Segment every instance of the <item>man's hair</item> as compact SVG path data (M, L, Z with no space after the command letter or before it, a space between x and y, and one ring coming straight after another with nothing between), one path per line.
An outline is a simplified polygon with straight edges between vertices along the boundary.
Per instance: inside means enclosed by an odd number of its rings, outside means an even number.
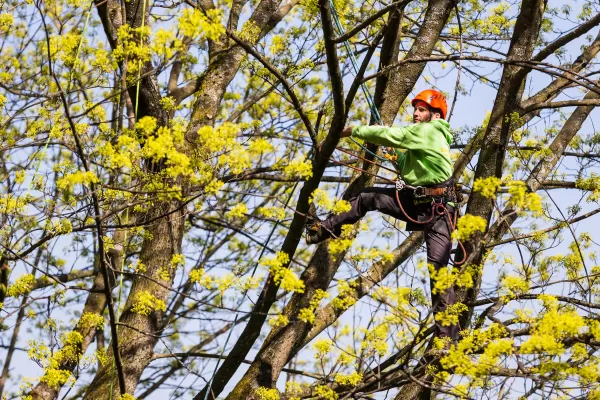
M442 110L438 108L436 108L430 107L429 110L431 114L438 113L439 113L441 118L443 115Z

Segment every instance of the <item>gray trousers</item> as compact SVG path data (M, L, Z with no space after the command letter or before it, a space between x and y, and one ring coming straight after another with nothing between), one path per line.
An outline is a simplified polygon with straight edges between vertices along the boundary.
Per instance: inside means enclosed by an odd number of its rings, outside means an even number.
M378 211L403 221L407 222L407 231L424 231L427 254L427 262L433 265L436 270L447 267L449 260L452 246L451 235L451 228L446 215L435 215L432 221L425 224L417 224L408 220L397 204L395 188L370 187L364 189L349 201L352 207L350 211L331 216L321 224L336 235L340 234L342 225L355 223L369 211ZM412 190L404 190L398 193L403 209L412 219L425 222L431 218L431 203L415 204ZM455 296L453 287L448 288L445 292L433 294L434 283L430 281L430 286L432 290L432 305L434 315L445 310L447 306L455 303ZM455 340L458 338L458 325L443 326L436 321L437 337L449 337ZM450 217L453 221L455 210L453 206L445 205L450 214Z

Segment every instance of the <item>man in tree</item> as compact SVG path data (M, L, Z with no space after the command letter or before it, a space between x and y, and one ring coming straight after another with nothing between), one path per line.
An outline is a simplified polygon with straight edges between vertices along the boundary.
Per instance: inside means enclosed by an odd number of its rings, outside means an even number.
M379 145L392 147L397 156L397 162L401 177L396 188L369 187L363 190L350 200L351 208L348 212L333 215L324 221L309 221L306 240L308 244L315 244L332 237L340 236L342 225L355 223L369 211L376 210L400 220L407 222L406 230L413 231L424 230L427 253L427 262L437 271L447 267L450 256L452 243L451 234L455 211L456 192L452 178L453 166L449 150L452 139L449 124L446 120L447 104L444 95L436 90L425 90L412 99L414 124L404 127L370 126L345 127L341 137L353 136ZM431 281L432 303L434 315L439 314L456 301L452 286L440 293ZM441 318L436 318L437 336L441 338L448 337L453 341L457 340L458 329L457 325L450 325Z

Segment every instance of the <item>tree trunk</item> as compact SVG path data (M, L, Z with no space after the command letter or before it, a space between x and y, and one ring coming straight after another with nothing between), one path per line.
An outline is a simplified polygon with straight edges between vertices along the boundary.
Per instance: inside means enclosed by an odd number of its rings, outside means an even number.
M498 92L487 128L484 134L474 179L487 178L492 176L501 177L508 139L511 128L511 114L519 109L519 101L524 82L529 70L518 66L507 64L504 68ZM516 22L508 54L507 59L516 61L523 60L530 60L539 34L543 14L546 4L546 0L524 0ZM474 192L470 196L466 213L481 217L489 223L492 213L492 202L478 193ZM481 245L481 234L464 245L468 256L466 264L481 264L481 254L476 252L477 247ZM421 399L429 397L429 389L422 387L415 395L413 385L408 385L402 388L397 398L408 399ZM481 276L476 276L474 287L467 291L461 290L456 291L457 302L465 302L477 296L481 285ZM468 310L460 319L461 326L466 327L474 310ZM425 377L424 382L430 383L432 377Z
M519 108L520 93L529 70L513 65L505 65L500 85L493 109L483 142L474 179L480 178L484 179L492 176L501 177L508 139L511 128L511 114ZM546 4L546 0L524 0L514 30L508 55L508 60L529 60L532 55L534 46L539 34L543 12ZM493 209L491 201L475 192L470 195L466 213L482 217L489 223ZM467 264L478 264L482 261L480 257L475 257L476 249L480 245L481 235L465 245L468 256ZM457 301L465 302L470 298L476 297L481 284L481 276L477 276L474 287L466 291L457 290ZM472 314L470 309L461 321L461 325L465 327Z
M138 380L154 354L154 347L164 327L162 323L163 312L153 311L146 315L133 312L132 308L141 293L148 292L153 295L159 300L166 301L169 294L168 288L171 284L175 274L171 274L169 281L165 282L163 286L145 278L138 278L133 280L131 289L119 322L118 338L127 393L134 393ZM144 242L141 252L140 261L148 268L144 274L155 279L161 267L170 265L172 255L180 253L180 247L184 224L183 211L179 210L157 221L148 231L152 238ZM118 399L120 395L114 369L112 348L109 347L107 363L99 369L93 381L88 388L84 399L106 399L110 394L110 386L114 387L113 398ZM179 207L178 203L173 202L155 210L153 217L162 215Z
M143 277L135 277L121 318L118 337L128 393L133 393L141 375L152 358L159 335L165 328L163 321L164 311L155 311L146 316L134 313L131 309L140 293L147 291L154 295L158 300L166 302L169 295L169 290ZM229 42L224 36L222 46L215 46L220 50L218 54L210 57L210 63L206 71L193 86L198 91L192 114L192 119L186 135L189 143L193 143L198 129L203 126L213 126L218 111L218 107L227 87L237 72L245 55L243 50L238 46L233 46L225 50L220 49ZM155 222L149 230L150 238L144 241L140 258L147 267L146 275L154 278L161 267L169 264L172 255L180 252L183 236L183 229L185 218L184 210L179 209L180 204L173 202L156 205L150 217L167 216ZM156 116L160 126L165 124L166 118L161 112L160 97L155 76L150 75L140 82L139 112L138 118L143 115ZM263 36L268 27L274 27L291 8L285 7L284 12L278 8L280 2L276 0L263 0L257 6L250 19L256 25L263 28ZM111 387L118 388L111 361L99 370L85 395L85 399L106 399ZM140 0L127 3L127 21L130 15L140 15ZM109 18L102 18L107 34L113 30ZM142 23L139 16L131 25ZM164 283L167 287L172 284L173 275L169 281ZM115 390L115 399L120 394ZM113 351L109 351L109 361ZM109 2L108 10L112 9Z

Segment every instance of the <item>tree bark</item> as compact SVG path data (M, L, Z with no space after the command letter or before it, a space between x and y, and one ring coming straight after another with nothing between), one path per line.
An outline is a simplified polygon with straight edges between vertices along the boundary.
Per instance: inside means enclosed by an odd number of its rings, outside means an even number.
M127 393L134 393L137 384L142 373L154 354L154 347L164 327L162 322L163 312L159 311L153 311L146 315L133 312L132 309L140 293L149 292L159 300L166 301L170 291L165 287L170 285L175 274L171 274L169 281L163 286L142 277L136 277L132 282L132 286L119 321L119 327L118 336ZM160 268L170 264L172 255L180 253L180 247L184 224L183 211L181 210L159 220L148 230L153 239L144 241L141 252L140 260L147 268L145 275L151 277L156 277ZM114 387L113 398L119 398L118 386L115 381L116 375L114 370L112 349L108 348L108 362L99 370L86 392L84 399L106 399L110 394L110 386ZM178 203L167 203L155 209L156 215L163 215L166 211L178 206Z

